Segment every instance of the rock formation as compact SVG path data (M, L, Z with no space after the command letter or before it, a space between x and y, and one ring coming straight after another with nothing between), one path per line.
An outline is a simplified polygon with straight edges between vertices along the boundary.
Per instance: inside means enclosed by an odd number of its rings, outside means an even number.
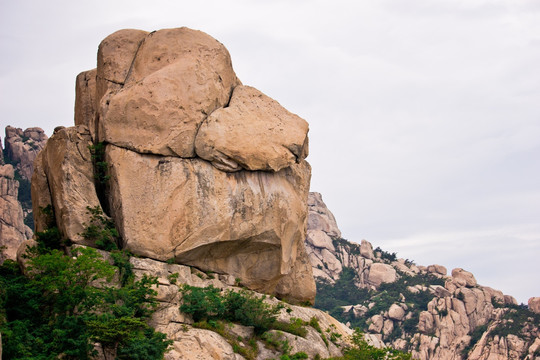
M33 164L37 155L44 146L47 140L47 136L42 129L37 127L29 128L23 131L22 129L9 126L7 126L5 130L6 135L5 140L5 155L16 168L25 179L30 180L33 172Z
M461 269L453 269L450 277L443 265L419 266L378 249L372 250L371 244L364 240L360 245L343 240L334 218L323 202L320 193L310 193L308 201L310 205L306 246L318 286L336 283L347 268L354 273L354 280L349 284L339 283L340 287L348 286L371 290L371 295L358 295L359 303L353 303L342 307L344 313L336 315L343 321L351 321L353 325L360 326L373 337L395 348L411 352L414 359L498 359L538 359L540 346L540 318L536 313L540 312L540 298L530 298L529 309L518 306L514 298L492 288L479 285L471 272ZM378 292L384 283L384 291Z
M17 249L24 240L31 238L32 232L30 228L24 224L23 211L20 203L18 199L19 182L15 178L15 170L10 163L5 165L0 165L0 265L6 259L10 259L15 260Z
M29 194L18 194L28 190L28 181L33 171L33 162L36 155L46 142L47 137L40 128L31 128L24 130L8 126L6 128L5 149L2 149L0 140L0 249L0 264L6 259L15 260L17 249L23 241L32 237L32 230L25 223L25 219L31 218L31 204Z
M540 297L533 297L528 300L528 305L530 310L538 314L540 314Z
M150 33L138 30L121 30L107 37L99 46L97 69L81 73L76 80L75 127L56 130L37 160L32 184L35 213L51 203L58 228L64 237L79 245L96 246L82 235L89 208L101 208L114 221L122 240L120 246L140 256L194 266L202 270L234 276L251 289L284 297L294 302L314 301L315 285L304 245L307 215L307 201L311 168L304 159L308 153L308 124L256 89L241 84L234 72L229 54L223 45L205 33L185 28L160 30ZM36 229L43 229L47 223L44 215L36 215Z

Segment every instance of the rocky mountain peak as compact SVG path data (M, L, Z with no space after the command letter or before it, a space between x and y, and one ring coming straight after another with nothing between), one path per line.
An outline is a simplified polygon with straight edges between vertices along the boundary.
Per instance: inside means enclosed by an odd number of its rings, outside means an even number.
M318 193L310 193L308 201L309 207L307 239L307 250L317 282L318 294L315 306L328 311L338 319L352 326L358 326L376 341L390 345L395 348L412 353L413 358L422 360L435 359L538 359L540 346L540 298L531 298L528 306L519 306L514 298L490 287L479 285L472 273L460 268L453 269L448 276L446 267L436 264L420 266L409 260L397 258L396 253L389 253L379 248L373 249L370 243L363 239L360 244L342 239L334 218Z

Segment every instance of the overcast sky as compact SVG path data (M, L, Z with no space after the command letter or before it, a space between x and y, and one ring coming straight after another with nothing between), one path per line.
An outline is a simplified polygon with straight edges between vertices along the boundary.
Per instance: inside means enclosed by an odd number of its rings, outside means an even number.
M0 126L43 127L49 136L56 125L73 125L74 84L77 73L96 67L97 44L107 35L124 27L148 30L185 26L207 32L229 48L236 73L243 83L257 88L310 122L310 162L313 168L311 191L319 191L336 217L344 238L355 242L363 239L422 265L437 263L451 269L459 266L473 273L481 284L499 289L526 303L529 297L540 295L540 1L502 0L346 0L142 1L24 1L0 0Z

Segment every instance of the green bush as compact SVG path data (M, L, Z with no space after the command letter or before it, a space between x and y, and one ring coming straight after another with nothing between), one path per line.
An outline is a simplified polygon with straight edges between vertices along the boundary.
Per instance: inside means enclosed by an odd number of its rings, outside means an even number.
M85 226L84 230L81 234L85 240L92 242L100 249L108 251L117 250L120 242L120 237L113 221L104 215L100 205L93 207L87 207L87 213L90 218L90 222L84 224Z
M27 276L23 276L14 262L7 261L0 268L0 303L3 313L0 317L0 331L2 335L4 357L12 359L52 359L60 356L64 359L89 359L93 351L94 341L100 342L105 348L116 350L119 359L161 359L170 342L165 339L165 335L156 332L145 323L156 307L155 291L150 288L157 283L157 279L146 277L136 282L132 280L121 287L107 285L117 269L105 261L95 249L87 248L74 249L73 256L66 256L58 249L44 248L41 253L36 250L29 253L27 272Z
M211 285L204 288L185 285L181 288L183 299L183 303L180 308L180 311L191 315L195 322L215 320L220 319L238 323L247 326L253 326L255 333L259 335L272 328L277 324L277 314L283 307L280 305L271 305L264 302L264 298L257 296L245 290L235 291L229 290L222 294L220 290Z
M402 352L388 347L384 348L377 348L367 343L359 329L355 329L352 339L353 346L345 350L342 357L332 358L328 360L411 360L411 354Z

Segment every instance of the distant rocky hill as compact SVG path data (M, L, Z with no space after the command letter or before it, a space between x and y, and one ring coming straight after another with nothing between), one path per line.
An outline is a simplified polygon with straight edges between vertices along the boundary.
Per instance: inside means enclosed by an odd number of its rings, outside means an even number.
M441 265L420 266L411 261L397 258L395 253L389 253L378 248L374 250L369 242L362 240L360 244L347 241L342 238L334 217L318 193L311 193L308 200L309 212L306 246L317 284L317 295L315 307L329 311L331 315L353 327L358 327L390 346L412 353L415 359L540 359L540 298L531 298L528 306L518 304L514 298L490 287L479 285L472 274L462 269L453 269L449 275L447 269Z
M3 149L0 142L0 177L0 245L6 247L0 253L0 262L6 258L15 259L17 249L23 241L32 238L33 220L30 185L30 181L33 171L34 160L46 143L47 138L42 129L38 128L21 129L7 126L5 130L6 135L4 139L5 146Z

